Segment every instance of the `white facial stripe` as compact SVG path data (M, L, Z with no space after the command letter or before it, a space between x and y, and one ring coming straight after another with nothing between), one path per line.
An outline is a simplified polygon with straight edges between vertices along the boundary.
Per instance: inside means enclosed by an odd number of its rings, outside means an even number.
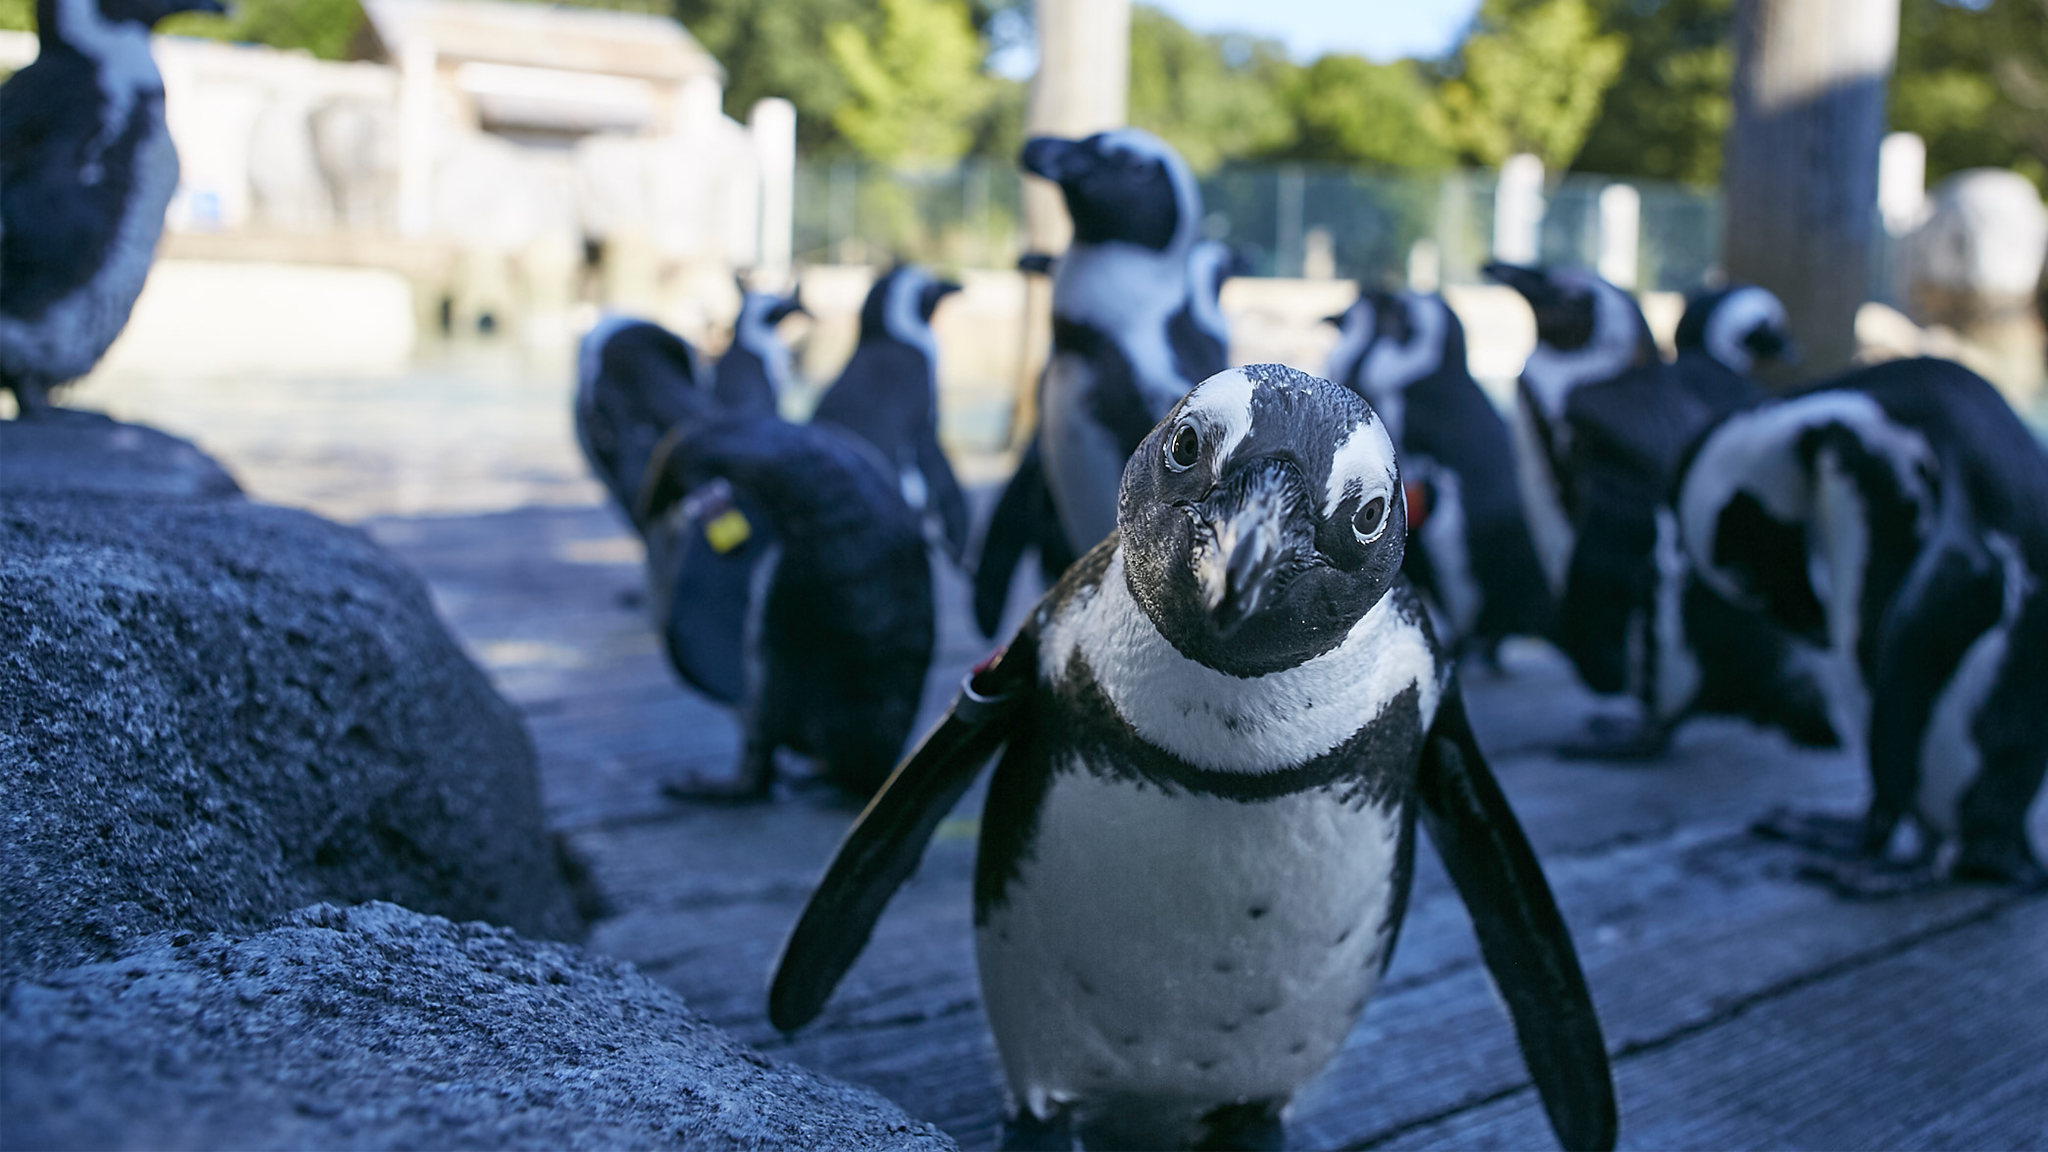
M1232 254L1228 246L1218 241L1206 241L1194 245L1189 251L1190 283L1189 307L1191 316L1199 328L1227 346L1229 342L1228 325L1221 311L1218 298L1224 266L1231 258Z
M1751 333L1764 326L1783 327L1788 319L1783 305L1772 293L1760 287L1748 286L1733 291L1723 298L1708 317L1703 337L1704 348L1715 359L1736 372L1747 374L1753 367L1754 357L1743 342Z
M1348 493L1359 493L1364 500L1375 494L1391 496L1398 474L1394 449L1383 424L1371 415L1355 425L1333 454L1325 494L1326 500L1322 515L1326 518L1334 516Z
M1182 416L1196 421L1208 443L1215 474L1218 478L1238 446L1251 433L1253 420L1251 403L1255 384L1241 369L1230 369L1209 378L1189 393L1182 406Z
M1397 391L1433 374L1442 365L1448 322L1448 308L1441 299L1416 293L1404 293L1400 301L1406 312L1411 330L1410 338L1404 342L1384 339L1375 344L1367 358L1366 375L1375 390Z
M790 370L790 350L776 336L774 327L767 322L768 313L784 299L769 293L749 293L745 295L740 315L736 322L734 342L759 359L774 391L780 396L788 390Z
M1388 703L1411 685L1417 687L1424 728L1433 722L1441 691L1434 656L1422 631L1407 624L1390 594L1368 611L1335 649L1288 670L1251 678L1234 677L1182 656L1159 632L1129 592L1121 549L1107 565L1098 588L1083 593L1047 625L1041 652L1041 675L1062 677L1076 652L1083 656L1116 710L1142 738L1196 766L1215 771L1263 773L1290 769L1333 749L1379 716Z
M1566 352L1540 343L1525 365L1522 379L1536 397L1552 427L1561 427L1565 404L1571 392L1584 385L1611 379L1624 372L1635 358L1640 336L1640 312L1633 299L1619 289L1585 270L1566 268L1550 273L1555 284L1590 292L1595 305L1592 337L1581 348Z
M149 49L149 28L137 22L110 22L102 17L96 0L59 0L56 9L60 39L93 61L95 80L103 99L100 134L86 147L86 170L97 170L100 154L123 134L137 95L162 92L162 81ZM97 184L97 176L85 180L86 184Z
M921 267L910 265L897 270L891 281L884 307L884 328L891 337L923 352L935 373L936 361L935 339L927 321L922 316L920 298L925 287L934 281Z

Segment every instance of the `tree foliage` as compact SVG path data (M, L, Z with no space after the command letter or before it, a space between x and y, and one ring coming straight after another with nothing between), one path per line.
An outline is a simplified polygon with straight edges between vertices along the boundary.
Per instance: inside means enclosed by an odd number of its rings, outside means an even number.
M1732 116L1730 89L1733 77L1732 27L1735 0L1604 0L1603 30L1626 40L1627 55L1574 166L1592 171L1710 185L1719 181L1723 140Z
M1620 72L1627 46L1622 36L1600 30L1597 12L1584 0L1486 0L1477 28L1467 37L1458 57L1459 71L1444 81L1440 94L1448 141L1468 160L1494 166L1518 151L1535 153L1551 169L1567 168L1577 155L1599 113L1605 93Z
M1410 60L1380 65L1352 55L1330 54L1294 71L1282 88L1295 127L1294 138L1287 147L1268 153L1274 158L1336 164L1429 170L1448 166L1455 158L1444 140L1443 122L1430 85Z
M1195 32L1155 8L1136 4L1132 10L1129 106L1131 124L1153 132L1174 146L1197 172L1207 172L1225 160L1282 150L1294 140L1294 123L1283 91L1292 66L1278 43L1235 35L1207 35Z
M2010 167L2048 190L2048 0L1994 0L1972 7L1932 0L1902 0L1900 55L1889 98L1892 127L1921 134L1928 143L1928 179L1933 183L1960 169L1983 166Z
M925 168L948 166L965 154L974 140L974 123L994 95L981 71L983 47L960 0L881 0L882 26L873 36L851 21L827 29L827 49L851 90L851 97L834 110L831 120L848 141L869 157L898 167Z

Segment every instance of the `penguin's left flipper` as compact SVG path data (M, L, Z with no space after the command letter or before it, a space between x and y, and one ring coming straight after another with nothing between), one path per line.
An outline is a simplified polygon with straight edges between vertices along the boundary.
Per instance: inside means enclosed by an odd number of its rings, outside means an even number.
M1617 1135L1617 1111L1603 1034L1569 933L1534 854L1478 746L1455 683L1447 688L1425 743L1418 782L1422 819L1471 917L1485 962L1509 1008L1524 1058L1561 1145L1568 1149L1613 1149Z
M879 917L895 890L914 872L935 829L968 788L984 764L1007 740L1028 696L1037 667L1035 631L1029 623L994 661L968 676L947 715L898 766L848 832L795 925L779 959L768 994L769 1021L780 1031L793 1032L814 1018L864 948Z
M966 501L956 476L934 433L920 437L916 449L918 467L925 479L931 502L939 514L947 542L949 555L957 567L966 565L970 533L969 516Z

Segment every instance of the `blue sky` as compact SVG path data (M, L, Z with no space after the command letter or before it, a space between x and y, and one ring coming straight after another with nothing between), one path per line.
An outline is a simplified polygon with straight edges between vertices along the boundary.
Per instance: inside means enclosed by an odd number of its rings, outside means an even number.
M1208 32L1241 31L1283 41L1296 61L1306 62L1328 52L1352 53L1382 62L1403 57L1435 57L1451 48L1478 8L1479 0L1258 0L1147 0L1191 27Z

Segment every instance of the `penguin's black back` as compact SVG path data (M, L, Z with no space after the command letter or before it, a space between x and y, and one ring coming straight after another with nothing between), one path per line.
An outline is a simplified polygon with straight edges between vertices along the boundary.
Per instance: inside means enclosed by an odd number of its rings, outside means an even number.
M48 307L84 286L107 260L136 180L132 159L149 126L149 118L139 114L155 95L140 94L123 131L97 157L102 176L95 184L83 183L81 172L90 144L100 134L103 99L91 60L46 38L39 59L10 78L0 90L0 275L0 313L25 320L38 319Z
M735 342L718 361L714 377L714 396L722 410L730 414L754 417L773 416L779 411L774 386L760 357L750 350Z
M694 355L685 341L655 324L633 321L610 335L599 349L595 375L579 398L577 415L593 468L630 518L639 523L638 499L650 459L662 437L679 424L705 421L715 416L715 407L699 389Z
M900 462L937 417L932 410L930 365L921 351L881 333L862 339L839 378L820 400L812 416L815 422L835 425L864 438L893 462Z

